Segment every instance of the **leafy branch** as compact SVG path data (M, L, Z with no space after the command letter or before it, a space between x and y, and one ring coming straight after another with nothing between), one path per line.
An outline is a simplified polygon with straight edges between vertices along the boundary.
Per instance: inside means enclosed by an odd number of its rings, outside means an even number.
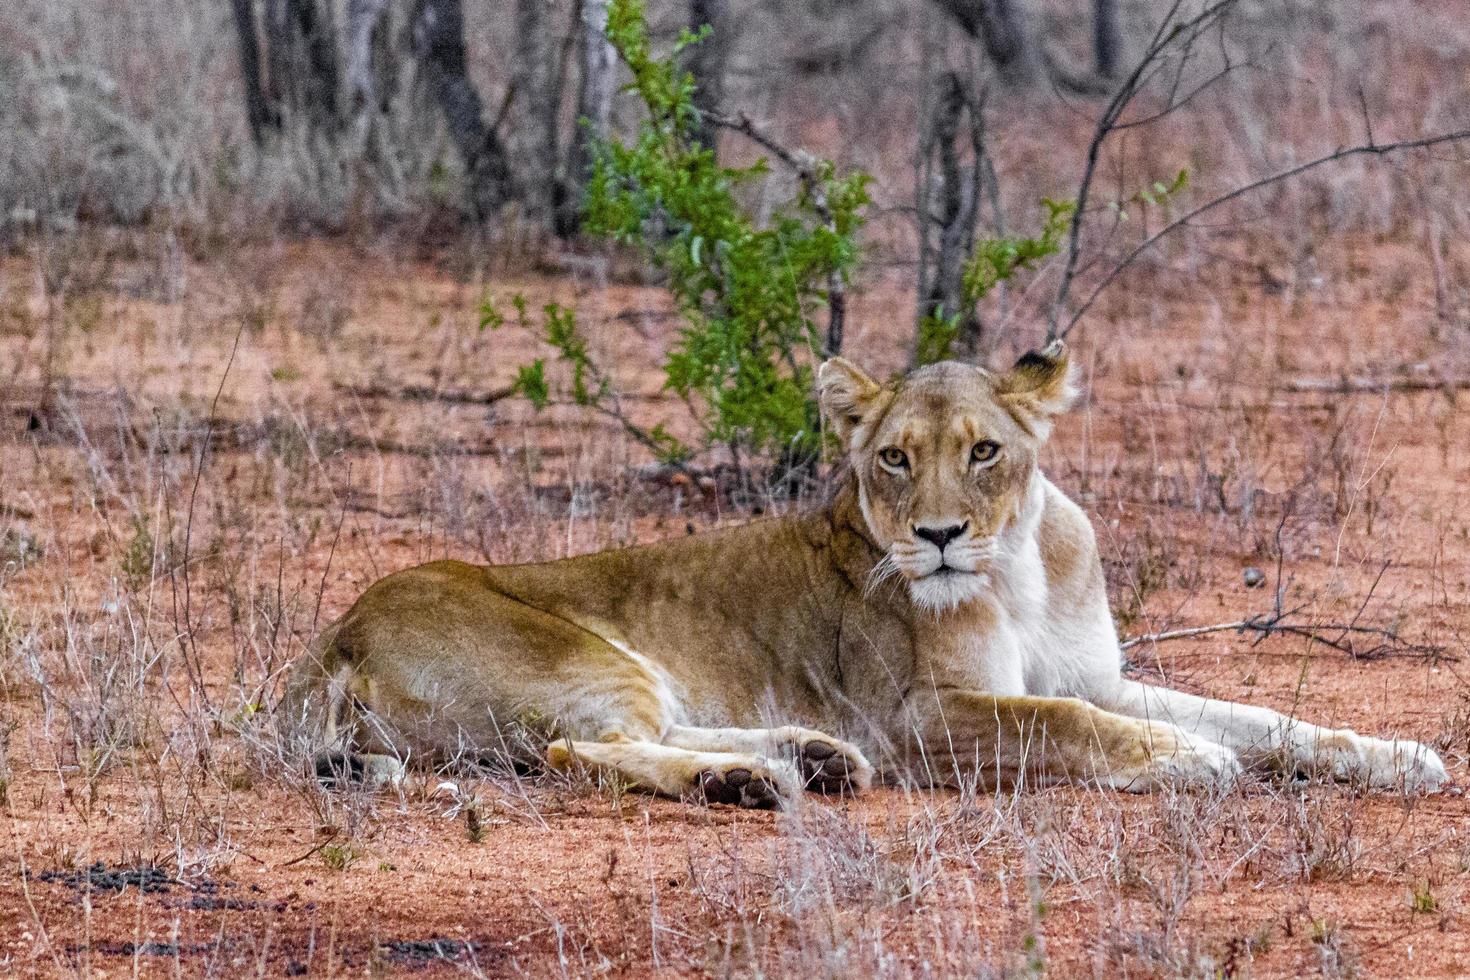
M708 34L683 32L670 55L656 57L650 46L643 0L613 0L608 9L607 38L626 64L646 114L631 141L614 136L597 148L585 203L584 231L639 250L661 272L684 323L664 362L665 386L691 408L700 437L693 447L677 441L658 426L646 430L631 423L617 408L607 374L595 364L569 310L548 307L538 330L571 375L571 402L615 417L631 435L665 461L683 460L716 444L727 447L738 468L747 453L773 460L772 474L802 471L816 460L820 444L819 414L811 396L813 358L836 350L841 344L845 283L858 258L857 236L868 200L866 173L838 174L833 163L783 148L743 116L710 118L744 133L797 172L799 187L792 199L776 207L768 220L758 223L741 201L741 189L768 175L765 160L743 168L723 167L697 137L702 117L696 105L694 80L676 61L679 52ZM517 389L535 404L546 404L551 396L544 361L521 368ZM829 314L825 339L813 318L824 306Z
M592 358L585 338L579 330L574 312L554 302L543 306L540 326L532 323L525 297L517 293L512 299L521 327L537 332L539 339L554 349L558 361L570 369L570 404L591 410L618 423L626 433L648 449L658 461L687 473L686 463L693 451L659 424L649 429L636 424L624 411L609 378ZM538 412L554 403L552 390L546 374L546 359L538 358L519 368L509 391L527 399ZM488 295L480 306L480 329L499 329L507 320Z
M1030 269L1043 259L1057 252L1075 206L1073 202L1042 199L1047 212L1039 234L1030 237L1001 235L979 241L965 267L962 280L962 301L966 309L973 308L997 286L1010 280L1021 271ZM929 364L952 356L954 344L960 333L965 309L951 311L944 311L925 317L920 323L915 359L917 365Z

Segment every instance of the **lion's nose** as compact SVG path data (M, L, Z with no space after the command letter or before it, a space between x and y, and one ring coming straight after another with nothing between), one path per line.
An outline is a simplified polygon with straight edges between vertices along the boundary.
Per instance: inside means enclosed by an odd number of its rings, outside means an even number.
M914 526L913 531L915 535L934 544L941 552L952 541L964 533L968 527L968 521L960 524L941 527Z

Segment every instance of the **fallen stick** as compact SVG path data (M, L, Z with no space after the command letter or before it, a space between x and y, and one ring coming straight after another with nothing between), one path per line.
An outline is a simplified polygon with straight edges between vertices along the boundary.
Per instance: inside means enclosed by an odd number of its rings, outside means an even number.
M333 385L334 389L359 397L368 398L388 398L411 401L435 401L452 403L486 405L493 404L512 396L517 390L513 387L506 387L484 392L477 392L465 389L440 389L426 385L409 385L394 387L379 384L357 385L338 382Z
M1448 391L1470 389L1470 379L1399 378L1391 379L1351 378L1333 379L1300 379L1289 382L1286 387L1293 392L1327 393L1332 394L1380 393L1387 391Z

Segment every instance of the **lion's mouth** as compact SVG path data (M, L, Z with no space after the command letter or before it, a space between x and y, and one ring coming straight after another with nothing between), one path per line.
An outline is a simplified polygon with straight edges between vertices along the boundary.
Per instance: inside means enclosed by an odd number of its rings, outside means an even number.
M934 580L960 580L972 578L983 573L977 569L968 569L944 563L932 571L918 577L917 581Z

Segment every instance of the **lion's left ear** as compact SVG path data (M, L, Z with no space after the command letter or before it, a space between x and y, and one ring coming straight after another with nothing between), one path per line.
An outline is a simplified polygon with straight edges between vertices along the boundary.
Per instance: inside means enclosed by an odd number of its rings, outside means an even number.
M1016 363L1013 368L996 379L996 397L1024 417L1028 416L1038 424L1039 434L1044 435L1054 417L1069 408L1078 394L1065 345L1059 340L1054 340L1044 348L1026 353Z

